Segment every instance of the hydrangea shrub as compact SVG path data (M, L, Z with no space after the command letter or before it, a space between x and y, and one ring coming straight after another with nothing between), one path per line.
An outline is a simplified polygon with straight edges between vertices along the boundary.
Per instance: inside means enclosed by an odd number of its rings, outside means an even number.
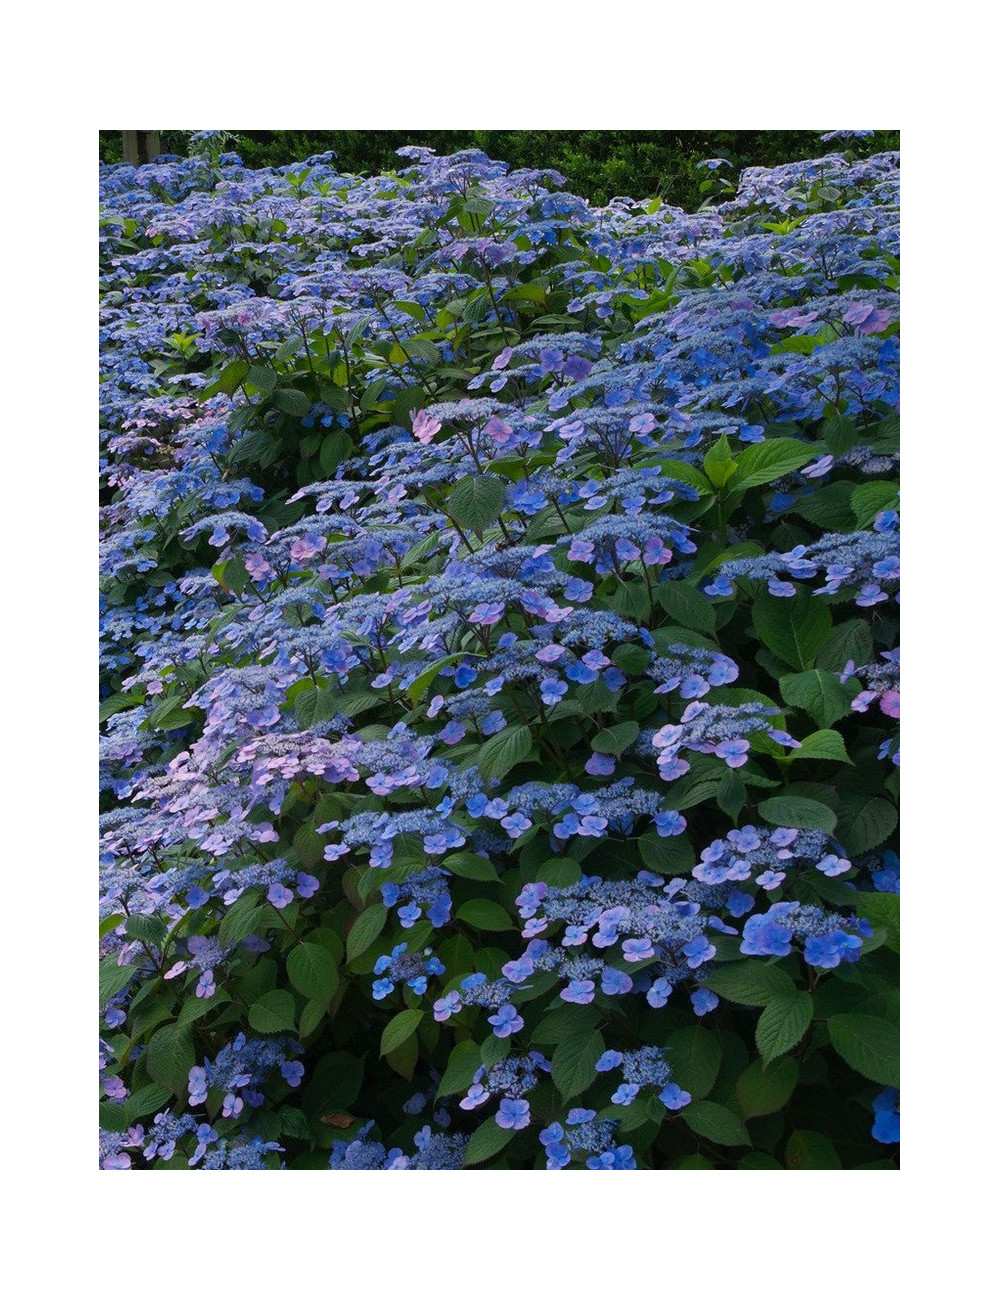
M895 1168L898 1138L898 154L854 155L851 132L832 132L823 157L721 180L699 212L621 198L600 209L565 191L557 172L509 170L476 150L445 157L403 148L398 173L367 179L339 174L327 155L287 168L250 171L210 132L193 138L190 158L102 168L101 1167L112 1169L578 1169Z

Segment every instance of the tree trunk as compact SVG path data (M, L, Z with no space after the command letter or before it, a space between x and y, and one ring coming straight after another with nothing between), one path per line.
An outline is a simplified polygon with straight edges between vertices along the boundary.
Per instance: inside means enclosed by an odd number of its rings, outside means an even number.
M140 165L149 162L160 153L160 144L159 131L123 131L124 160L133 165Z

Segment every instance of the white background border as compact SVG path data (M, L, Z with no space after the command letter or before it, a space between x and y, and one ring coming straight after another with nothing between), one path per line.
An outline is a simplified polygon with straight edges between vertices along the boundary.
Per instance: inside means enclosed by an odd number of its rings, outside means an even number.
M381 4L349 16L328 3L142 12L83 5L20 17L8 51L5 242L6 502L5 696L15 724L8 732L7 984L6 1173L16 1205L8 1264L16 1296L62 1296L90 1286L163 1298L224 1282L255 1296L323 1288L424 1297L511 1297L555 1287L582 1297L718 1288L752 1298L801 1289L810 1299L981 1288L973 1272L986 1266L985 1198L997 1149L991 1015L980 994L995 927L996 848L987 831L997 796L988 756L996 717L992 633L996 460L987 443L994 425L996 149L992 45L967 2L939 10L852 1L833 8L639 5L543 7ZM128 120L251 129L327 126L524 129L683 129L897 127L903 131L907 610L903 656L907 696L903 828L907 878L904 1172L873 1182L847 1171L737 1186L706 1171L657 1171L627 1180L542 1180L526 1173L417 1180L325 1177L123 1180L96 1172L92 1070L96 612L96 354L94 326L96 131Z

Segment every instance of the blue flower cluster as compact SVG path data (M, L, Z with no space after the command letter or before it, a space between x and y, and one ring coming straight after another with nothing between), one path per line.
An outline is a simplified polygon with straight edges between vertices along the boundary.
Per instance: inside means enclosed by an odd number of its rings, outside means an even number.
M340 1170L436 1170L457 1169L461 1167L469 1138L461 1134L436 1134L426 1125L413 1136L415 1151L408 1157L398 1146L387 1150L381 1142L366 1137L373 1125L370 1121L359 1131L358 1136L349 1141L338 1140L333 1143L329 1161L329 1168Z

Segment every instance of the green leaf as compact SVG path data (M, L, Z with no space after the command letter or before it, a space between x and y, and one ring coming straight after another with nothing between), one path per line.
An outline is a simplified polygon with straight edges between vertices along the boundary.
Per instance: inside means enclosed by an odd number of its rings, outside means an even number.
M869 795L849 794L842 797L838 817L841 829L838 835L849 855L853 856L877 847L891 835L897 826L899 818L896 808L885 799Z
M219 1007L232 1000L222 989L218 989L210 998L189 997L183 1002L180 1009L175 1018L178 1025L190 1024L200 1019Z
M299 340L295 338L288 338L274 351L273 360L279 364L290 360L298 354L302 346Z
M400 562L400 566L404 571L413 568L419 568L427 558L441 546L441 540L438 532L431 532L420 541L416 543L407 550Z
M639 467L647 465L660 467L662 479L672 478L695 488L702 494L710 494L713 486L701 471L686 462L672 459L658 459L642 463Z
M246 376L247 383L267 394L273 392L278 380L278 374L273 368L263 365L251 365L247 371Z
M610 598L611 608L623 618L636 622L643 623L648 619L651 607L648 591L643 581L619 581Z
M101 705L99 711L99 722L103 722L112 716L126 709L135 707L142 701L136 701L127 695L119 693L109 696Z
M349 692L339 696L339 711L352 718L368 710L377 707L384 710L384 703L376 693L363 691Z
M241 558L232 557L227 560L213 566L211 571L217 582L228 592L238 595L244 591L250 583L251 579L244 562Z
M299 864L307 870L311 870L323 861L324 840L310 824L302 824L295 833L293 840L293 850Z
M261 1033L274 1033L295 1030L295 1002L291 993L284 989L273 989L263 995L250 1006L247 1015L251 1027Z
M526 725L507 728L489 739L481 748L478 755L478 766L483 777L487 780L491 778L501 779L516 765L528 758L532 747L531 731Z
M442 865L445 869L462 878L477 881L496 881L498 877L495 869L491 862L474 853L468 852L458 852L450 855L443 860Z
M397 1049L414 1035L425 1013L415 1009L407 1009L396 1014L386 1026L382 1034L380 1045L380 1056L384 1056Z
M574 1004L561 1004L554 1010L545 1015L536 1027L532 1035L532 1042L536 1044L555 1044L563 1042L574 1034L597 1026L601 1020L601 1013L593 1006Z
M796 439L774 438L749 446L741 452L737 459L736 469L729 484L729 491L740 491L772 482L796 470L815 457L815 448Z
M489 1118L473 1134L467 1147L463 1163L466 1167L482 1163L503 1150L512 1140L515 1134L514 1129L502 1129L496 1124L495 1119Z
M566 857L550 859L531 872L534 880L545 883L554 888L563 888L576 883L581 879L582 871L579 862L572 858Z
M900 913L900 897L895 894L858 891L855 895L855 909L859 915L871 921L874 926L886 928L889 932L888 946L895 951L899 951Z
M488 469L512 481L518 481L525 480L531 470L543 468L553 464L556 454L554 450L550 452L536 452L527 456L520 456L500 457L490 460L487 464Z
M764 800L758 807L757 811L765 820L774 825L804 829L821 829L831 834L837 826L837 815L826 805L816 800L794 796L781 795Z
M666 1038L667 1060L670 1065L673 1079L697 1101L709 1094L718 1075L722 1059L722 1049L718 1038L715 1033L705 1026L699 1024L675 1031Z
M508 290L503 299L506 302L530 301L540 305L545 305L547 298L544 285L536 283L528 283Z
M716 626L715 610L710 601L689 582L674 580L661 582L656 589L656 597L658 602L672 620L684 627L710 633L714 631Z
M423 389L417 385L411 385L398 392L393 402L390 422L408 428L410 417L410 412L415 411L424 405L426 399ZM349 405L344 409L349 409Z
M412 1082L419 1054L418 1041L416 1037L411 1037L398 1047L385 1055L385 1062L394 1072L408 1081Z
M727 769L723 776L716 793L716 801L720 809L728 815L735 822L747 799L747 793L746 786L737 772L731 769Z
M163 921L156 917L142 914L136 914L128 918L125 925L125 934L131 939L143 941L147 943L158 944L162 941L166 933L166 926Z
M899 1025L901 1017L901 995L898 989L889 987L867 999L862 1006L856 1008L852 1006L845 1006L841 1008L834 1008L831 1014L858 1010L877 1019ZM858 985L853 985L849 986L856 989Z
M809 877L809 886L824 900L832 903L837 906L847 906L854 903L856 895L852 885L843 880L829 877L818 873Z
M310 1126L303 1112L295 1107L289 1106L282 1106L277 1112L281 1125L281 1134L308 1141L311 1136Z
M803 739L799 748L791 750L788 756L791 761L802 759L839 761L853 765L847 754L842 735L835 730L823 729L810 734Z
M772 346L772 353L777 354L788 352L797 353L803 355L810 355L825 341L820 333L812 335L796 335L788 336Z
M307 1038L318 1028L327 1014L329 999L325 998L310 999L302 1009L299 1019L298 1031L300 1038Z
M504 498L504 484L499 478L488 475L470 475L459 480L447 497L447 513L463 528L470 528L479 534L499 518L503 508Z
M888 1022L869 1015L848 1013L835 1015L828 1020L827 1025L833 1047L846 1063L865 1077L883 1085L899 1087L900 1078L899 1029Z
M753 605L752 620L755 629L765 646L781 659L797 670L808 669L829 635L832 627L832 618L829 608L820 600L806 593L801 593L793 598L774 597L769 594L758 596Z
M788 508L790 512L798 515L826 531L843 532L855 532L855 517L851 505L852 483L838 481L795 500Z
M242 435L233 446L230 455L231 461L236 464L255 462L263 469L272 464L280 455L279 445L270 429L254 429ZM240 408L251 412L255 408Z
M110 999L127 985L137 969L130 965L118 966L114 958L105 958L100 962L99 971L99 992L100 1006L103 1007Z
M736 705L752 703L761 704L769 708L777 708L776 702L769 696L759 691L740 687L728 686L714 687L706 700L713 704ZM711 765L712 759L701 760Z
M509 1055L511 1050L511 1042L509 1037L501 1039L491 1034L481 1046L481 1062L487 1069L491 1068Z
M744 1119L752 1118L771 1114L781 1109L791 1096L799 1077L799 1065L792 1058L784 1057L767 1066L760 1060L753 1061L736 1081L736 1099Z
M289 954L286 962L289 979L295 989L307 998L329 1001L336 990L339 979L336 961L327 949L315 943L299 943Z
M382 903L374 903L358 915L347 936L345 953L346 961L350 963L366 952L382 931L386 923L388 912Z
M476 323L482 320L491 307L484 288L473 292L466 303L462 314L465 321ZM466 229L472 229L470 224Z
M227 363L212 387L231 396L233 395L248 374L249 367L247 362L240 357Z
M596 1064L605 1049L604 1039L597 1029L586 1029L571 1035L562 1041L554 1052L552 1060L552 1079L564 1101L576 1097L586 1089L596 1076Z
M107 934L117 929L123 922L126 919L124 913L116 912L105 917L99 924L99 937L103 938Z
M302 1100L302 1106L307 1115L317 1118L326 1112L347 1110L359 1096L364 1075L364 1067L362 1061L343 1051L337 1051L323 1056L313 1070L307 1071Z
M295 388L278 388L273 395L273 401L276 408L285 413L299 418L307 416L312 405L309 398L304 392Z
M900 446L900 418L898 414L892 413L875 424L865 428L864 433L866 443L875 447L880 451L898 451Z
M723 433L704 457L703 468L706 475L713 486L717 488L721 488L736 471L737 463L732 456L727 435Z
M850 418L839 413L824 420L821 431L821 435L826 444L828 451L838 457L855 445L859 438L859 432Z
M173 1089L154 1082L137 1090L126 1099L124 1110L126 1124L131 1125L138 1119L155 1114L163 1108L173 1094Z
M320 447L319 456L319 462L322 472L329 477L333 475L338 466L351 456L354 450L354 444L349 434L344 429L334 429L325 436Z
M440 362L440 356L436 345L430 340L414 336L406 340L404 344L404 349L410 356L435 366Z
M755 1036L756 1044L766 1065L795 1046L801 1039L811 1023L813 1014L813 1003L810 995L802 991L779 996L768 1003L758 1020Z
M862 484L855 488L851 496L851 504L855 514L858 529L866 529L873 523L877 514L886 509L898 507L899 497L899 486L883 481L877 481Z
M263 931L271 910L259 904L256 894L245 894L230 906L223 918L219 928L219 940L224 945L235 944L252 934Z
M785 1148L785 1161L788 1169L841 1169L842 1165L836 1150L828 1138L817 1132L809 1130L795 1130L790 1136Z
M779 687L782 698L790 706L803 709L820 727L827 728L850 712L850 704L859 689L857 682L842 684L835 673L818 669L811 669L801 673L787 675L780 678Z
M185 1095L189 1071L196 1061L190 1025L167 1024L158 1029L151 1038L145 1056L146 1069L152 1079L178 1096Z
M744 1145L751 1145L749 1135L743 1122L730 1110L718 1103L707 1100L693 1102L684 1108L681 1113L685 1121L694 1133L718 1144L727 1146Z
M695 864L696 856L689 837L685 834L677 836L661 837L655 831L641 836L638 841L639 853L645 866L654 871L673 875L689 872Z
M99 1126L109 1132L123 1132L126 1127L125 1112L124 1105L107 1101L101 1101L98 1106Z
M708 987L728 1000L744 1006L762 1007L779 997L794 995L796 987L790 976L777 966L766 964L761 958L747 961L734 962L718 967L705 982Z
M682 811L714 797L721 784L722 778L721 772L716 775L693 772L677 781L672 783L665 795L665 801L670 808L677 811Z
M640 728L638 723L632 720L623 722L599 732L592 742L592 747L596 752L604 754L620 755L632 744L638 735Z
M863 620L853 619L836 626L816 657L816 667L839 675L851 659L858 665L870 664L875 657L875 653L870 629Z
M479 930L502 931L515 928L511 919L506 910L497 903L484 899L473 899L461 905L455 915L457 919Z
M155 730L166 731L172 731L186 727L195 720L195 715L185 707L179 696L175 695L166 695L152 711L149 718L149 726Z
M468 1040L457 1044L450 1053L445 1071L438 1086L436 1096L441 1097L464 1092L470 1087L474 1076L481 1064L481 1056L479 1046L474 1041Z
M612 1104L602 1109L598 1115L599 1119L610 1118L616 1120L618 1133L632 1132L653 1120L658 1130L663 1114L660 1101L652 1093L640 1094L629 1106Z

